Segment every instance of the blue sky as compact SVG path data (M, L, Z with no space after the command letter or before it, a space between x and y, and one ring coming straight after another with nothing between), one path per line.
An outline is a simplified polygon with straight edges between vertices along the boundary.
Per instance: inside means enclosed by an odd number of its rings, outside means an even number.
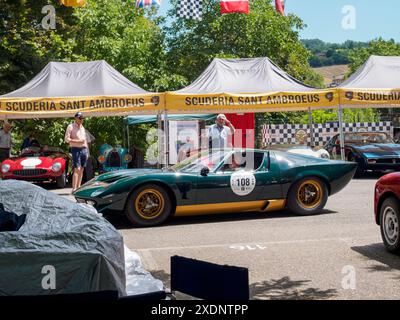
M362 41L367 41L379 37L386 39L394 39L400 43L400 21L399 17L400 9L400 0L286 0L286 12L296 14L308 25L301 33L301 38L309 39L314 38L318 38L327 42L332 42L339 43L347 40ZM346 15L342 13L343 6L352 6L355 11L355 29L343 29L342 22ZM162 0L162 4L159 12L163 14L168 10L170 5L168 0Z

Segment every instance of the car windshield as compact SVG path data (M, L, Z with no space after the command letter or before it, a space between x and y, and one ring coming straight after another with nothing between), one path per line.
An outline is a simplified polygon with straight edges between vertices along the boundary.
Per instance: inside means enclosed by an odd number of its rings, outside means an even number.
M393 141L386 133L382 132L359 132L355 133L346 133L345 136L345 140L346 142L355 143L393 143Z
M196 172L196 173L200 172L203 167L208 167L211 171L217 167L219 163L223 160L229 151L221 150L223 151L218 151L212 152L206 151L193 156L169 168L174 171L191 172Z
M30 147L26 148L21 151L21 156L28 157L41 157L39 156L46 157L59 157L63 155L64 153L61 149L57 148L49 147L45 146L43 147Z

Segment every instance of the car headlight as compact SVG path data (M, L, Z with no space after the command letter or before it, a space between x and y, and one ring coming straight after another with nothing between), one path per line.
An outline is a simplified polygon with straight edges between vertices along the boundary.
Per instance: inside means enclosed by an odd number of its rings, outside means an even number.
M62 166L61 163L57 162L52 165L52 170L53 172L57 172L60 171Z
M100 155L98 158L99 163L103 164L106 160L105 156L104 155Z
M7 173L10 169L10 165L8 164L3 164L1 168L2 172L3 173Z
M124 158L127 164L128 163L132 161L132 156L130 154L126 154Z

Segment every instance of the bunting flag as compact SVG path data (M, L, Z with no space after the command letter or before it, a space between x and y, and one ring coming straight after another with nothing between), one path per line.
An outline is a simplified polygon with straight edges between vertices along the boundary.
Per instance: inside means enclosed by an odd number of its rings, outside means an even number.
M86 2L86 0L61 0L61 4L68 7L81 7L85 6Z
M201 0L178 0L177 15L178 17L186 19L201 20L202 20L202 4Z
M284 15L285 3L285 1L283 0L275 0L275 5L277 12L278 12L282 15Z
M160 6L161 4L161 0L137 0L136 3L136 8L143 8L147 6L151 6L156 5Z
M220 3L220 8L221 14L236 13L244 13L248 14L249 12L249 0L221 0Z

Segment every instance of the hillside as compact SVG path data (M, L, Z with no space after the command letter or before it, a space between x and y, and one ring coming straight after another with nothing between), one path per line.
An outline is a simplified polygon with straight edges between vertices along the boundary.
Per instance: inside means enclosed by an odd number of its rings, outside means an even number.
M335 81L342 81L347 73L348 73L349 69L348 65L335 65L331 66L327 66L315 68L313 68L314 71L319 74L324 78L324 83L326 87L328 87Z

